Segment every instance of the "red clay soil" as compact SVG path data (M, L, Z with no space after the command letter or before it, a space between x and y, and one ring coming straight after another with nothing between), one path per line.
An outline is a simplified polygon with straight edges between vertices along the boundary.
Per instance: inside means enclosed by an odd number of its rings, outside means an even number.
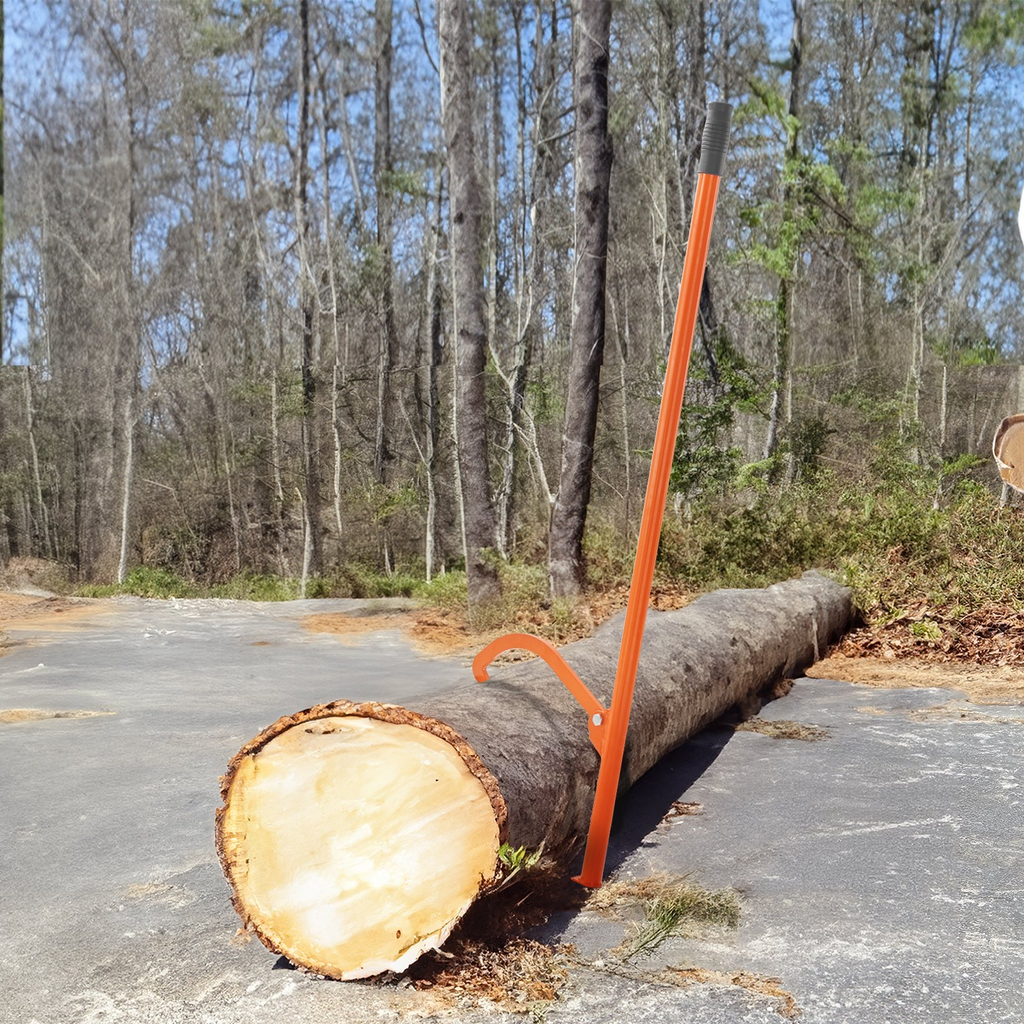
M42 598L0 591L0 629L26 629L30 628L61 629L79 624L82 620L112 610L113 605L101 600L57 597Z

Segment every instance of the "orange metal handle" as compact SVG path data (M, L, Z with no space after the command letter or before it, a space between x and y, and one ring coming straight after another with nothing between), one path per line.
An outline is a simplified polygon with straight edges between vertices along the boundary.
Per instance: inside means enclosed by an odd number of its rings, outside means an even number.
M701 173L698 178L670 351L633 572L611 706L582 871L574 880L593 889L601 886L614 811L642 641L645 626L686 381L720 178L715 174Z
M497 638L482 649L474 658L472 669L474 676L479 683L489 679L487 668L498 655L512 649L525 649L539 656L545 661L576 699L588 715L588 730L591 741L599 754L603 754L604 736L608 712L554 647L549 642L533 635L524 633L510 633Z

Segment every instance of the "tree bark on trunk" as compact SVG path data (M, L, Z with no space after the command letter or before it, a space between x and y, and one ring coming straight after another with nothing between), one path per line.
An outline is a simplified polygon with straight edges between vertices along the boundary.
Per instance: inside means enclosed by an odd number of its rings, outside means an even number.
M516 338L511 369L505 380L507 402L501 451L501 477L497 494L498 539L504 553L513 551L515 535L517 453L520 446L528 380L536 341L541 331L543 306L546 298L544 247L549 213L548 208L556 174L555 156L551 139L555 133L554 93L556 65L549 55L557 41L557 15L551 14L551 35L546 56L543 41L543 10L538 4L533 66L534 91L538 101L533 118L533 158L528 187L525 163L526 93L521 46L517 45L518 122L517 161L522 209L517 291L518 313Z
M108 45L123 74L126 113L127 211L125 260L123 268L126 330L122 341L121 365L117 369L117 380L123 383L121 438L121 499L116 583L122 584L127 576L130 544L131 506L134 471L134 436L138 414L137 409L140 393L140 353L142 322L135 276L135 235L138 207L137 195L138 139L135 111L136 99L134 76L138 58L134 48L134 27L130 9L126 4L124 11L125 51L119 54L108 40Z
M309 259L310 227L308 192L310 131L310 57L309 0L300 0L299 8L301 47L299 141L297 157L297 213L299 237L302 332L301 360L302 400L301 430L305 492L303 498L306 535L304 543L304 574L307 566L312 575L322 572L320 508L320 477L316 422L316 384L314 364L315 296Z
M549 577L554 596L577 595L585 579L582 546L591 488L600 381L605 335L605 293L609 214L609 185L613 154L608 128L608 77L611 5L605 0L581 0L578 49L576 61L576 146L575 257L570 363L558 493L552 512L549 539Z
M387 482L389 466L394 457L393 436L396 421L392 374L398 359L398 341L394 310L393 287L393 259L394 213L391 131L392 26L393 20L392 0L376 0L375 27L375 81L374 177L376 200L376 238L381 267L380 294L381 310L378 383L378 398L374 461L376 483L383 485ZM387 542L386 534L383 540L386 554Z
M676 132L681 148L680 187L681 191L680 214L680 238L686 238L695 192L703 129L703 117L707 107L706 65L707 53L707 31L706 0L698 0L686 9L683 24L684 51L688 69L684 107L686 114L685 121L679 118L679 104L675 105L677 123ZM698 329L702 348L713 384L717 387L720 381L716 350L720 329L720 325L711 287L710 272L705 272L699 303ZM682 140L684 123L696 126L689 140Z
M403 970L426 950L439 947L471 903L500 881L499 844L540 849L564 862L586 830L599 764L582 709L542 662L536 660L496 669L496 681L465 686L417 701L413 708L338 700L281 719L244 746L231 761L221 787L223 805L217 812L217 848L240 915L270 949L315 972L342 979ZM772 689L825 655L827 645L851 624L851 591L815 573L761 590L719 590L676 612L652 613L648 620L623 769L623 783L630 786L665 755L731 709L755 714ZM621 614L588 639L562 648L566 660L607 707L623 621Z
M428 583L433 579L437 546L436 532L437 504L436 472L440 433L439 373L443 357L443 327L440 283L438 277L438 253L442 232L442 210L443 198L442 171L439 165L436 170L437 184L435 215L428 261L427 292L427 332L425 362L427 372L426 379L424 468L427 485L427 506L424 537L425 575Z
M792 300L792 283L788 275L780 280L776 304L776 331L772 393L769 416L769 424L764 451L764 458L770 458L778 448L780 421L785 411L784 403L791 376L791 344L793 305ZM793 22L790 46L790 89L788 103L788 112L790 120L786 151L786 164L794 164L799 152L799 119L801 111L801 76L804 42L804 12L806 0L792 0ZM793 186L787 184L784 191L784 217L791 220L794 195ZM796 262L786 274L796 274Z
M489 476L487 436L486 377L487 341L484 310L483 249L484 197L476 162L473 107L476 89L472 68L472 37L469 5L460 0L444 0L439 5L439 28L443 122L448 152L455 329L458 369L456 417L458 467L464 514L469 602L473 611L494 600L501 592L496 568L487 556L497 548L496 525Z

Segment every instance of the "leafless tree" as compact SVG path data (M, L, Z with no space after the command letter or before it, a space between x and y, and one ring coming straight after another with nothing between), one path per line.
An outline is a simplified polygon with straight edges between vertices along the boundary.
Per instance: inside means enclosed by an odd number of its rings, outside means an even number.
M549 541L549 575L554 595L576 595L585 581L582 546L591 489L600 382L605 338L605 290L608 248L609 190L613 153L608 128L608 83L610 48L611 5L605 0L581 0L576 61L576 158L575 275L573 293L571 345L559 487L552 513Z

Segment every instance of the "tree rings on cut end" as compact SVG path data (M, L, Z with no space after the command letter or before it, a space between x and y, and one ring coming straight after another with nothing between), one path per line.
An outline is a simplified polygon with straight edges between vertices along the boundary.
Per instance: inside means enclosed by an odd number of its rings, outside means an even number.
M417 718L404 709L337 702L280 721L244 747L232 761L222 787L224 805L217 813L217 847L240 914L270 949L315 972L342 980L403 970L425 952L440 945L477 896L494 879L506 811L496 783L462 739L437 721Z

